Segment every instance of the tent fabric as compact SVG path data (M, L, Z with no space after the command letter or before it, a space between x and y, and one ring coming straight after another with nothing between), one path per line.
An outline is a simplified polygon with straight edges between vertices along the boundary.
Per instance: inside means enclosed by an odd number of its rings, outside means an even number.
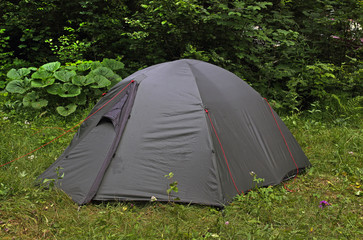
M178 197L180 202L222 206L229 203L236 195L254 187L252 171L260 178L264 179L265 186L278 184L296 171L310 166L310 162L289 130L275 112L271 110L267 102L249 85L232 73L214 65L200 61L184 59L155 65L136 72L112 88L96 105L90 114L90 118L83 124L66 150L39 178L57 179L56 168L61 167L60 172L65 176L56 183L79 204L85 204L92 200L147 201L153 196L162 202ZM166 191L172 181L177 181L179 191L169 196ZM173 171L174 177L170 180L163 176ZM282 136L275 119L284 135ZM121 132L118 125L123 125Z

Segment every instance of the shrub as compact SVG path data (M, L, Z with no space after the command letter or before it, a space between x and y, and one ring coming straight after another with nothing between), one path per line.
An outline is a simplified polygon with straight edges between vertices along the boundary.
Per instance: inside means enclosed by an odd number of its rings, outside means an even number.
M121 78L115 71L119 70L124 68L124 64L117 60L105 58L102 62L96 61L81 61L62 67L60 62L52 62L45 64L38 68L33 67L16 69L12 69L7 73L7 77L11 80L6 86L6 90L9 94L9 98L4 105L8 108L31 108L38 110L45 108L55 109L61 116L67 116L75 112L78 106L83 106L87 103L96 99L106 90L121 80Z

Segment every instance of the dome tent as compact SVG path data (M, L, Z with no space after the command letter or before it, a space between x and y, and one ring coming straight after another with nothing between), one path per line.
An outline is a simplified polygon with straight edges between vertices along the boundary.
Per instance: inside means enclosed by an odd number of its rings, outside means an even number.
M179 192L171 194L173 198L179 198L181 202L221 206L229 203L236 195L254 187L252 171L260 178L264 179L263 185L276 185L302 169L310 166L310 162L289 130L268 104L252 87L230 72L214 65L196 60L178 60L148 67L133 74L116 85L97 103L64 152L38 179L57 179L57 174L65 174L56 184L78 204L86 204L92 200L147 201L153 196L162 201L168 201L169 197L166 191L171 180L163 177L172 171L174 175L172 181L178 181Z

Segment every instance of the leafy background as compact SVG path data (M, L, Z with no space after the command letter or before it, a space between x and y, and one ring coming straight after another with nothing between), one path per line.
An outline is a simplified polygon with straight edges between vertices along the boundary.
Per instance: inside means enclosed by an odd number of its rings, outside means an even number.
M347 104L350 99L358 98L353 102L361 102L359 97L362 92L362 54L363 48L362 13L363 3L358 0L337 1L331 0L273 0L267 1L185 0L181 1L153 0L120 1L83 0L69 1L52 0L30 1L26 0L12 1L5 0L0 3L1 14L0 23L0 89L4 89L10 80L18 80L7 77L7 72L12 69L39 67L50 62L59 62L65 67L81 61L101 61L105 58L121 61L127 66L118 73L122 78L141 68L162 62L183 58L195 58L213 63L233 72L246 81L265 97L270 98L278 112L294 112L311 108L311 104L319 104L323 109L328 106L338 114L343 109L338 106ZM63 84L63 91L76 91L77 87L70 81L65 82L53 76L55 83L41 83L47 76L43 70L30 79L33 93L27 96L31 99L45 99L52 108L63 107L49 101L40 87L49 84L61 91L58 84ZM46 101L37 100L40 104L26 102L25 106L44 106ZM92 101L94 92L81 90L81 94L86 94ZM77 76L85 76L81 71L76 71ZM14 98L9 94L6 98L14 102ZM72 84L72 88L68 89L67 84ZM68 98L65 102L73 103ZM70 68L62 68L65 72Z

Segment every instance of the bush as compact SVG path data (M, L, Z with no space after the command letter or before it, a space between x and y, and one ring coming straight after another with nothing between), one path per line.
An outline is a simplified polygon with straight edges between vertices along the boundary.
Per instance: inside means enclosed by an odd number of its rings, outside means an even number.
M16 69L12 69L7 73L7 77L11 80L6 86L6 90L9 94L8 99L5 104L8 109L33 108L31 109L39 110L46 107L57 111L61 116L67 116L75 112L78 106L84 106L87 102L91 102L98 98L102 93L121 80L121 76L113 72L124 68L124 64L119 61L112 59L105 59L101 62L97 61L80 61L62 67L60 62L52 62L45 64L38 68L33 67Z
M4 88L6 85L6 75L3 73L6 72L10 67L10 60L13 54L13 53L9 48L9 43L10 37L6 35L6 30L2 28L0 28L0 90Z

